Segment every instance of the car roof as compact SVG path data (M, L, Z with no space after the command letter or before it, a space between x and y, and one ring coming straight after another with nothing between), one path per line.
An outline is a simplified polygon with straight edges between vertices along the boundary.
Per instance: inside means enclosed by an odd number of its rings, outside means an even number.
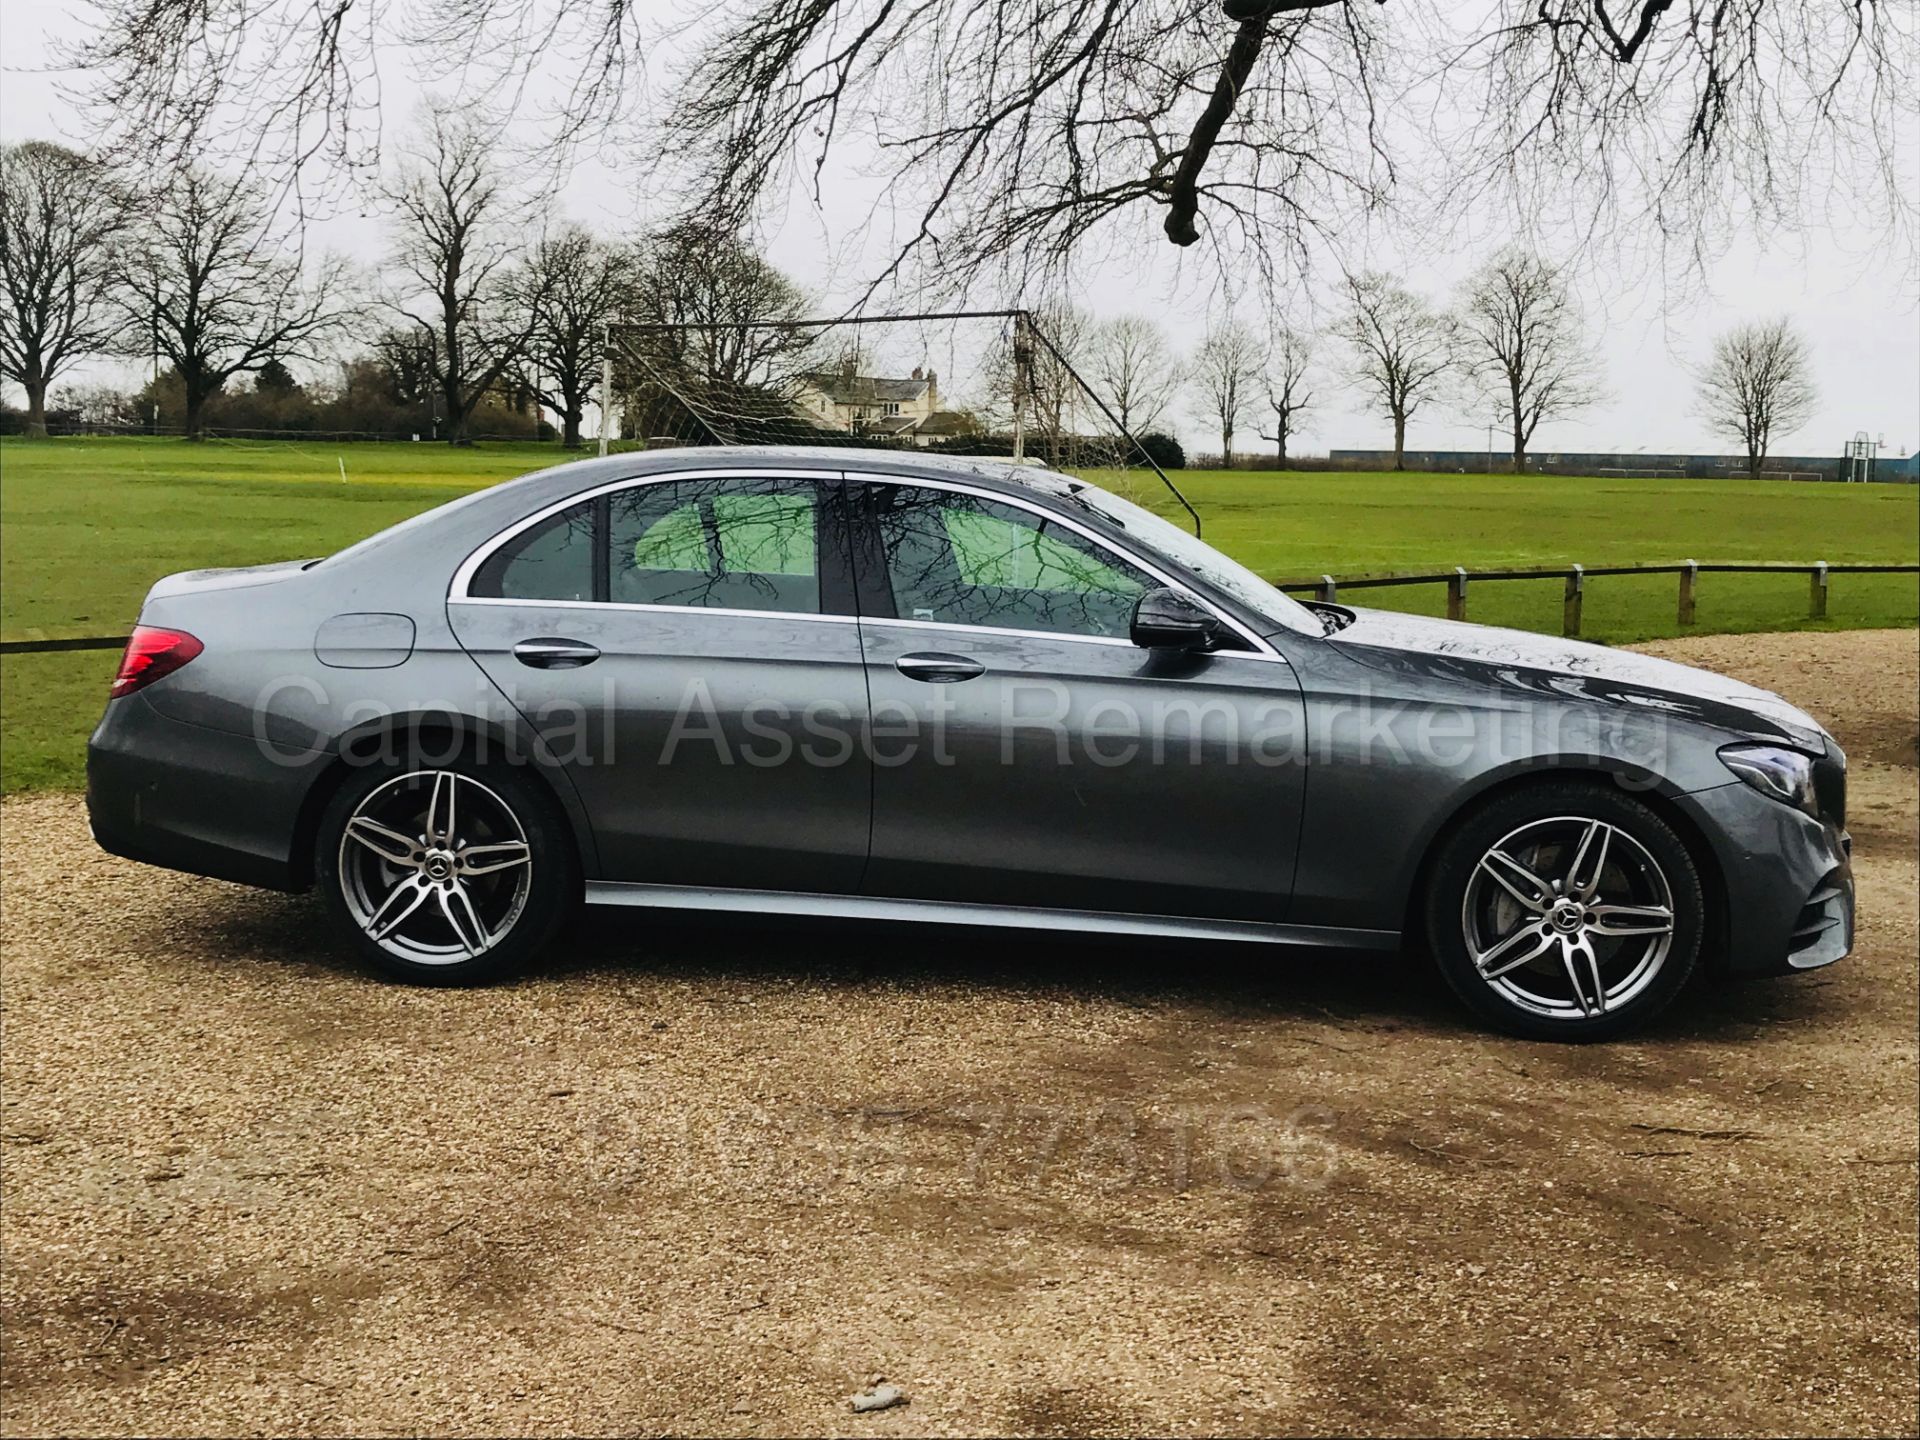
M417 546L463 553L506 525L543 508L602 487L655 474L741 467L877 473L913 478L962 480L1005 493L1063 497L1084 483L1068 476L1008 459L924 455L894 449L822 446L708 446L663 448L582 459L536 471L482 489L399 523L327 558L322 564L336 572L350 566L382 566L398 547Z
M771 465L805 469L863 471L972 481L1012 489L1058 494L1062 485L1081 482L1030 461L1022 462L1009 458L930 455L914 451L876 447L723 445L651 449L580 460L536 473L557 494L658 471Z

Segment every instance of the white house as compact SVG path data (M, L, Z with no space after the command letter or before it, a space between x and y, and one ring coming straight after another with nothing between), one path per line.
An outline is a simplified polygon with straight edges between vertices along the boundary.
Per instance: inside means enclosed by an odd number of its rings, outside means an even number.
M942 437L969 433L975 428L969 416L940 410L937 375L930 369L915 367L908 378L901 379L859 375L850 364L835 372L812 372L801 377L795 404L812 424L854 434L902 438L924 445Z

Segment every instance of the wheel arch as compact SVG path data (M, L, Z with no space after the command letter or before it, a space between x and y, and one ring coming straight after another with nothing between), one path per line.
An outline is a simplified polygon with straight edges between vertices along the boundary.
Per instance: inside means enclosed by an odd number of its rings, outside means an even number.
M354 770L376 761L384 753L415 753L424 758L465 758L484 762L489 755L511 757L558 806L582 876L593 873L597 858L591 829L574 787L535 737L531 759L526 744L502 726L479 717L442 711L383 716L352 729L336 739L331 758L319 769L302 800L296 820L289 860L293 882L301 890L312 886L319 824L328 802Z
M1426 944L1424 914L1434 866L1447 838L1484 806L1514 794L1545 785L1572 781L1619 785L1667 824L1686 848L1700 879L1706 911L1701 960L1716 974L1729 927L1727 883L1717 854L1696 819L1679 802L1679 791L1657 774L1583 757L1544 765L1536 761L1494 772L1451 798L1451 804L1431 822L1415 851L1417 858L1404 894L1401 932L1410 943Z

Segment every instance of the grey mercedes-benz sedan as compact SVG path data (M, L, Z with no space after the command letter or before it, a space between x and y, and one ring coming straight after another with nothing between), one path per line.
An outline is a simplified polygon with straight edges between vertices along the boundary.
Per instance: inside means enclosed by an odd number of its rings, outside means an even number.
M149 592L89 752L88 799L96 839L116 855L278 890L317 886L361 951L393 975L440 984L473 981L527 961L579 903L895 919L1340 948L1424 947L1464 1002L1487 1021L1530 1037L1601 1038L1645 1021L1703 964L1711 975L1809 970L1846 955L1854 932L1843 752L1814 720L1770 693L1681 665L1535 635L1293 599L1162 518L1079 479L1004 462L940 460L897 451L717 449L659 451L563 465L459 499L322 560L176 574Z

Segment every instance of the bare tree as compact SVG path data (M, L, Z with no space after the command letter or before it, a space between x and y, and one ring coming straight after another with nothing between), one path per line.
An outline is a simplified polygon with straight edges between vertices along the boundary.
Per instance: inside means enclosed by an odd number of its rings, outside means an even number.
M1178 391L1182 376L1179 360L1169 345L1163 328L1154 320L1141 315L1122 315L1094 324L1088 337L1086 377L1114 412L1122 428L1133 435L1150 429L1158 421Z
M1093 367L1098 325L1086 312L1057 294L1027 308L1027 321L1010 324L985 359L983 382L990 401L986 409L994 424L1004 426L1012 421L1017 408L1021 428L1033 452L1056 464L1079 464L1081 438L1093 422L1098 411L1072 372L1086 376Z
M1710 359L1697 375L1699 413L1714 430L1744 446L1749 476L1758 477L1773 441L1804 426L1813 416L1817 402L1810 349L1798 332L1785 317L1741 326L1716 338Z
M1541 421L1566 418L1598 402L1602 395L1597 362L1584 333L1582 318L1562 270L1523 249L1508 248L1489 260L1467 281L1460 304L1458 325L1471 375L1504 408L1509 420L1514 473L1524 473L1530 440Z
M634 290L637 318L657 323L715 328L688 330L663 337L680 368L715 389L753 385L782 386L810 361L816 340L809 332L777 328L808 315L807 294L736 232L695 222L682 222L664 229L646 244Z
M1192 356L1191 374L1201 415L1216 426L1221 440L1221 465L1232 468L1232 437L1254 407L1260 383L1260 352L1257 340L1244 327L1230 321L1209 330Z
M301 264L298 249L272 227L265 203L249 180L192 169L171 177L159 192L140 198L141 217L116 246L111 270L123 349L144 356L149 345L175 369L183 386L186 436L200 439L204 406L233 376L257 372L275 360L318 357L318 345L347 326L349 270L344 261L330 256L309 267Z
M607 323L621 317L631 290L635 263L632 251L602 241L577 225L566 225L539 241L528 258L522 285L537 320L529 343L530 388L561 417L563 447L579 447L583 414L599 387Z
M733 229L689 219L664 228L644 242L636 263L628 314L636 321L680 328L622 335L619 385L625 410L651 433L675 428L678 417L692 410L702 436L753 439L783 434L791 418L789 401L801 376L818 367L822 347L831 342L821 331L791 327L809 311L807 294Z
M1348 307L1339 329L1351 352L1351 376L1393 424L1394 470L1403 470L1407 422L1434 396L1456 359L1451 326L1426 301L1390 277L1371 273L1348 281Z
M84 156L46 142L33 141L0 147L0 376L22 385L27 397L26 434L45 436L48 387L75 361L110 348L113 312L107 301L112 242L126 214L101 166Z
M140 417L132 396L110 384L96 383L76 386L65 386L53 393L52 402L57 409L72 413L80 424L87 429L129 426L139 423Z
M1475 7L1416 0L1385 7L1341 0L760 0L700 13L693 63L670 95L646 95L644 0L451 0L435 7L360 6L341 0L99 0L97 29L73 54L112 138L178 161L226 143L290 171L318 155L351 175L377 133L376 56L402 51L421 73L462 76L475 96L517 96L557 152L651 110L666 117L666 133L644 145L684 199L684 214L730 227L785 198L796 173L812 182L816 204L843 145L877 168L891 210L905 218L894 264L918 255L959 289L988 269L1057 263L1077 249L1146 237L1150 217L1174 245L1207 244L1263 265L1329 235L1391 192L1400 169L1416 172L1461 213L1497 186L1571 220L1608 218L1623 236L1721 236L1739 222L1779 229L1832 212L1912 217L1896 139L1908 129L1917 39L1904 7L1881 0L1500 0ZM1457 118L1449 130L1387 119L1384 96L1407 97L1396 109Z
M371 358L381 373L381 382L387 395L394 403L427 411L437 426L440 395L434 356L436 347L432 332L420 326L398 325L382 329L371 341Z
M1311 385L1315 355L1312 337L1290 327L1282 327L1265 359L1264 372L1266 400L1275 417L1275 433L1258 432L1262 438L1275 443L1278 467L1283 470L1289 466L1289 441L1299 431L1301 418L1311 406L1314 396Z
M424 353L445 406L448 442L455 445L471 443L470 419L479 402L523 359L538 323L545 296L521 283L540 277L514 270L515 242L513 222L523 217L494 164L488 131L477 120L437 107L425 111L420 129L385 196L397 216L393 255L407 291L390 303L433 343Z
M1045 304L1029 312L1032 326L1052 344L1034 342L1025 368L1033 429L1050 464L1073 464L1079 462L1078 441L1085 424L1086 395L1073 373L1084 361L1094 324L1086 312L1063 300Z

